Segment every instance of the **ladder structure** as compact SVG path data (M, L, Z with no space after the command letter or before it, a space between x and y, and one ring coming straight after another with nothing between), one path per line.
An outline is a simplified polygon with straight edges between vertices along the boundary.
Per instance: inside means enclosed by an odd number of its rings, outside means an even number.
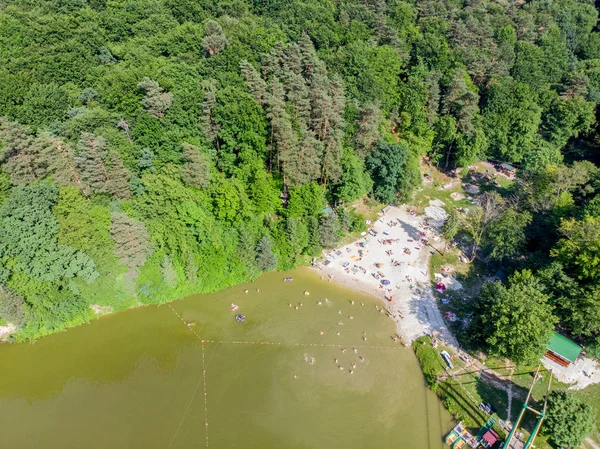
M546 393L543 406L541 411L537 410L529 405L533 389L536 383L541 377L539 373L541 365L538 365L534 378L521 412L517 420L513 426L502 448L505 449L530 449L533 444L535 439L546 416L547 401L552 379L552 374L550 371L550 376ZM538 416L536 423L528 439L525 443L514 436L524 416L527 411L530 411Z

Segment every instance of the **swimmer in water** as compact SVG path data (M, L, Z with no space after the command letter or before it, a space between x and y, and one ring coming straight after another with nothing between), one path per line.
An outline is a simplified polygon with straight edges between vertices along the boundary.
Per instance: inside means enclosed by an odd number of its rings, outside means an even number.
M359 356L359 359L361 363L364 363L364 358L361 356Z
M356 353L357 353L357 349L355 348L353 348L353 352Z
M338 364L338 360L336 357L334 360L334 363Z
M342 353L345 353L347 351L345 350L347 349L343 348L341 349Z
M340 311L339 309L338 314L340 314L341 316L342 312L341 309Z
M364 306L364 302L361 302L361 306Z
M354 316L349 316L349 320L350 318L352 321L353 317Z
M258 289L257 287L256 292L259 293L260 291L259 287Z
M356 363L352 362L351 366L353 367L351 368L356 368Z
M318 305L322 305L322 302L320 301L317 302Z
M299 306L302 307L303 305L303 303L300 303Z
M349 371L349 374L353 374L353 370L351 368Z
M288 303L288 307L291 308L292 306L292 304L290 303Z
M367 341L367 337L363 336L363 341Z
M319 330L319 335L323 335L325 333L321 330Z
M337 336L340 336L342 334L339 332L337 332Z
M354 300L351 300L351 304L354 305Z
M298 310L300 308L297 306L295 306L295 310Z
M338 366L341 371L345 370L344 369L344 367L342 366Z
M245 290L245 294L248 294L248 290Z

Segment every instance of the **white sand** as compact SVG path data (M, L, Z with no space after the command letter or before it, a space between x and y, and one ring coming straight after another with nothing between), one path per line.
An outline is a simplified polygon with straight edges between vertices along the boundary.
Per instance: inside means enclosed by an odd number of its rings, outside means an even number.
M359 241L326 253L324 258L331 260L329 265L318 264L318 268L331 277L335 282L375 295L383 301L390 314L397 322L398 333L407 344L419 337L434 332L448 343L456 347L456 341L445 324L434 298L429 275L429 260L434 248L420 242L422 238L428 239L430 243L435 243L433 239L437 234L433 229L426 230L424 223L426 216L411 216L405 208L390 207L384 215L370 227L379 234L375 237L368 234ZM381 271L391 285L385 286L371 274ZM381 241L394 238L394 243L384 245ZM362 248L356 244L365 240L367 244L367 248ZM359 249L365 251L362 260L358 261ZM352 270L356 266L366 268L366 274L359 270ZM401 266L392 266L392 260L401 262ZM410 248L411 255L404 254L404 248ZM344 262L349 262L348 273L343 266ZM384 267L376 268L375 263L383 263ZM393 296L393 302L386 301L386 297ZM394 226L388 226L389 222L398 223ZM419 232L425 232L427 236L421 236ZM390 250L394 253L390 255L385 252ZM384 230L390 235L383 235ZM335 255L339 250L342 255Z
M3 326L0 326L0 342L5 341L10 335L16 331L17 327L14 325L10 323L7 324Z

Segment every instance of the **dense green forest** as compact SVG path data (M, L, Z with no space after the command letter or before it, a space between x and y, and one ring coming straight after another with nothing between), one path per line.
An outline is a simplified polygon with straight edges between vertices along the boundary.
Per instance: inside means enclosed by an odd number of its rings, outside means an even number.
M407 200L421 183L420 162L424 156L444 170L465 167L479 160L492 159L520 164L519 182L501 198L491 199L494 212L469 221L479 253L519 271L508 286L493 286L482 294L482 308L526 287L540 293L527 300L543 303L542 320L557 321L575 336L592 341L600 332L600 198L600 174L594 164L596 107L600 99L600 34L596 32L598 12L592 1L318 0L4 0L0 6L0 319L19 326L18 339L34 338L90 320L94 313L89 306L110 306L116 310L142 303L160 303L189 293L214 291L251 279L268 270L290 268L336 244L345 232L360 230L365 221L343 206L367 194L382 202ZM483 321L481 340L501 338ZM327 204L337 206L334 214L321 214Z

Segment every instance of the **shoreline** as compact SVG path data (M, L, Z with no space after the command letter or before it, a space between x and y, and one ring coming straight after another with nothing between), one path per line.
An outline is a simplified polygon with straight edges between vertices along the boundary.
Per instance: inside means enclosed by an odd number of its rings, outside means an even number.
M457 341L446 325L437 306L431 283L429 265L430 257L436 250L431 244L434 239L440 240L437 230L426 224L427 217L423 215L411 215L405 206L386 208L386 212L370 225L376 236L367 233L358 240L324 253L324 261L318 263L313 269L326 275L332 281L351 289L369 294L381 300L390 317L395 321L398 335L407 347L415 340L421 336L434 334L450 345L457 347ZM383 287L382 279L389 281L389 285ZM426 239L430 244L424 244L421 239ZM376 278L377 273L383 274L383 277ZM392 297L392 302L388 301L386 297Z

